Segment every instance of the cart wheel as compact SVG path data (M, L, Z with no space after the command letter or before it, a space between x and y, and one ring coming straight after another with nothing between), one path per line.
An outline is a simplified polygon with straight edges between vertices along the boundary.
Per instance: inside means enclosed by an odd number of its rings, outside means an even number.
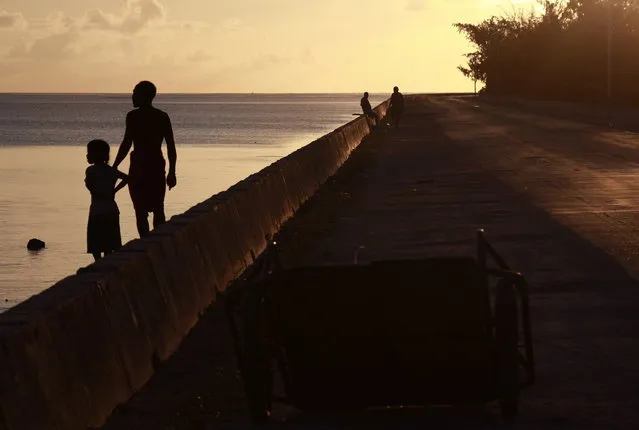
M519 401L517 392L513 397L506 398L502 398L500 401L500 405L502 416L507 419L513 418L517 415L518 411L518 405Z
M258 424L267 424L270 418L272 405L272 374L268 368L263 368L259 369L254 369L248 379L247 398L249 410L253 423Z
M263 314L264 310L261 295L255 295L247 300L247 305L245 309L245 358L246 365L244 381L249 411L253 422L257 424L265 424L269 421L272 404L273 380L272 360L269 335L266 329L265 319Z
M519 397L518 370L518 345L519 323L517 298L514 286L503 278L498 284L495 306L495 342L498 377L502 415L506 417L512 417L517 414Z

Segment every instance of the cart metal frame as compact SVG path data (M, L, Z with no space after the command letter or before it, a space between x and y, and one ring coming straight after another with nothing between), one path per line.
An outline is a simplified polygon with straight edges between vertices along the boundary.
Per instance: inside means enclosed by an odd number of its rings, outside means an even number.
M270 240L267 248L255 261L251 268L222 294L248 404L252 419L256 423L268 422L274 399L296 405L285 350L286 346L274 329L268 314L268 282L277 282L277 276L286 272L279 261L276 242ZM481 271L485 299L484 310L490 317L485 323L495 363L496 375L495 386L487 389L486 395L476 400L483 401L499 400L503 416L511 418L517 415L520 391L535 383L535 369L528 293L529 287L523 275L512 270L487 239L483 230L478 230L476 263ZM279 372L286 396L281 399L276 399L273 394L275 366ZM496 286L491 286L491 279L497 279ZM489 262L495 263L497 267L489 267ZM322 270L320 266L312 269ZM420 260L413 260L418 264Z

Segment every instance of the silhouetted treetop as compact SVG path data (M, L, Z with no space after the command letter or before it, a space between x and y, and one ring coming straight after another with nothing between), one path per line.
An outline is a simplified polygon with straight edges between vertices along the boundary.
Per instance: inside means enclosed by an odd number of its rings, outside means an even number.
M527 97L537 97L584 101L602 101L607 98L608 36L610 31L613 97L616 102L638 104L639 89L635 82L639 76L639 0L571 0L555 1L545 0L539 2L541 13L517 11L503 16L493 16L477 24L461 23L454 24L455 28L471 42L475 50L466 54L467 64L457 68L468 78L485 83L487 93Z

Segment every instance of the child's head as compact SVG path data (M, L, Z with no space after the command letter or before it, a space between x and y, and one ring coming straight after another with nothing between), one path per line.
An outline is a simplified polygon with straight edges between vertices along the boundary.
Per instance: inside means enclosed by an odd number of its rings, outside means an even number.
M103 163L108 163L110 155L110 149L109 144L105 141L100 139L96 139L89 142L87 146L87 160L90 164Z

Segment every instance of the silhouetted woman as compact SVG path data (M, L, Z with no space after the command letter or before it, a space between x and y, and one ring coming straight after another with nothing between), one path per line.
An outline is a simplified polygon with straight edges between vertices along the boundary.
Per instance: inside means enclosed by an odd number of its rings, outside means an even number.
M114 163L116 168L124 159L133 145L133 150L130 157L129 182L129 190L135 211L137 227L140 237L145 236L149 231L148 213L153 213L153 227L156 228L165 221L164 202L166 187L173 188L176 184L176 161L177 157L172 127L168 114L152 106L152 102L156 94L156 88L154 84L148 81L142 81L136 85L133 91L132 98L134 109L127 114L125 134ZM165 162L160 145L166 140L169 163L169 173L165 178Z

